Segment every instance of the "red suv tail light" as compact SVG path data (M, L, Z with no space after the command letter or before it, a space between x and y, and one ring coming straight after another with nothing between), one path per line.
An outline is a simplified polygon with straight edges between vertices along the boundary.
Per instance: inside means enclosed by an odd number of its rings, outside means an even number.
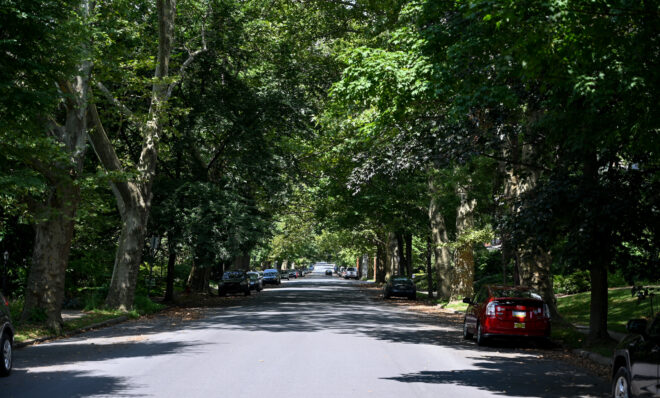
M495 316L496 307L499 303L493 301L487 304L485 313L487 317L489 317L494 318Z
M5 306L9 307L10 304L8 300L3 296L2 296Z

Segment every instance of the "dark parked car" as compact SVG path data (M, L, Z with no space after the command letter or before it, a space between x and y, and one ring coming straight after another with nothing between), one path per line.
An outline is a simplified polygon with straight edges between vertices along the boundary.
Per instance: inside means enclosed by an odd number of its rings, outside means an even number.
M333 274L333 270L331 269L326 269L325 274L327 276L332 276Z
M1 356L0 361L0 376L7 376L11 373L12 367L12 353L14 334L15 332L12 325L9 304L6 298L0 293L0 350Z
M299 274L297 270L293 269L289 271L289 277L296 278L298 278Z
M633 319L628 322L627 327L629 334L618 344L613 358L612 375L612 397L617 398L624 398L640 396L660 397L660 313L658 313L650 324L646 319Z
M274 284L278 285L281 283L281 279L280 274L277 270L278 269L268 269L264 271L263 280L263 284Z
M259 292L264 289L263 288L263 284L262 279L258 272L247 272L247 276L248 275L250 280L249 283L250 289Z
M223 274L222 279L219 284L218 294L221 296L227 295L229 293L244 293L245 296L250 295L250 279L247 273L243 271L228 271Z
M280 274L282 280L283 279L289 280L289 271L287 270L282 270Z
M387 299L393 296L402 297L406 297L412 300L416 300L416 287L412 279L405 277L397 277L399 276L390 278L390 279L384 287L383 292L383 297Z
M549 307L543 301L540 295L529 287L519 286L486 285L480 289L474 298L464 298L464 302L469 304L464 320L463 335L464 339L471 339L475 334L479 345L483 345L489 337L503 337L507 336L524 337L550 337L550 318Z

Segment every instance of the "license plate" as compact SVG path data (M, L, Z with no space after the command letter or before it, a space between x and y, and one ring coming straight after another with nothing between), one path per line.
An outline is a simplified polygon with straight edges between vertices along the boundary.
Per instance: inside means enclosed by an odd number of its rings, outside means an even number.
M519 328L524 329L525 327L525 323L514 323L514 328Z
M513 317L518 318L524 318L526 316L526 312L524 311L513 311L512 313Z

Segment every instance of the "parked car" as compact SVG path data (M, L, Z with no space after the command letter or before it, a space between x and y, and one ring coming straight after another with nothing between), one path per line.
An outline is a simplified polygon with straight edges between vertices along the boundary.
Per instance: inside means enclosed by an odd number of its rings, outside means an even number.
M282 270L280 274L281 278L282 279L290 280L288 279L290 279L289 275L289 271L287 270Z
M411 278L396 276L398 277L392 277L386 284L383 289L383 297L387 299L393 296L402 297L406 297L412 300L416 300L416 287L414 283Z
M258 272L246 272L249 277L249 285L251 290L255 290L259 292L264 289L263 288L263 284L262 279L259 274Z
M345 273L343 277L346 279L354 279L358 280L359 279L357 269L356 267L348 267L345 271Z
M289 271L289 277L296 278L298 278L298 274L299 275L297 270L293 269Z
M520 286L486 285L472 298L464 298L464 302L469 304L464 320L463 335L464 339L470 339L475 335L479 345L485 344L489 338L510 336L521 337L539 337L548 338L550 334L550 316L549 307L543 301L540 295L530 287Z
M250 277L246 272L242 271L228 271L223 274L222 279L219 284L218 293L221 296L227 295L229 293L244 293L245 296L250 295Z
M0 292L0 352L1 356L0 361L0 376L7 376L11 373L13 362L12 354L13 342L15 331L12 325L8 300Z
M629 321L627 325L628 334L618 345L613 356L612 377L612 398L624 398L642 396L660 397L660 313L658 313L650 324L646 319L634 319Z
M262 281L264 285L267 284L273 284L278 285L281 283L281 279L280 274L277 269L268 269L263 272L263 277Z
M333 274L333 270L331 269L326 269L325 271L325 275L328 276L332 276Z

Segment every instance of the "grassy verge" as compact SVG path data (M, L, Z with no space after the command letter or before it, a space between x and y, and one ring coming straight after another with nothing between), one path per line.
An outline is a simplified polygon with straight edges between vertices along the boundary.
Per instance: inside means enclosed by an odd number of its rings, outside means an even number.
M618 288L609 290L608 295L609 304L608 317L608 329L614 331L623 333L627 332L625 328L628 321L633 318L642 318L650 316L650 304L647 300L640 303L637 298L632 296L629 288ZM560 314L570 323L585 325L589 324L590 293L586 292L557 298L557 306ZM654 303L657 310L659 303Z
M84 311L80 317L74 319L66 320L63 325L63 333L65 334L109 320L125 316L133 318L157 312L165 308L166 306L154 302L144 296L136 296L134 304L134 310L127 312L112 310L108 310L96 308ZM56 335L54 330L46 327L40 322L20 321L23 304L22 300L16 300L11 302L10 307L16 331L15 341L19 342Z

